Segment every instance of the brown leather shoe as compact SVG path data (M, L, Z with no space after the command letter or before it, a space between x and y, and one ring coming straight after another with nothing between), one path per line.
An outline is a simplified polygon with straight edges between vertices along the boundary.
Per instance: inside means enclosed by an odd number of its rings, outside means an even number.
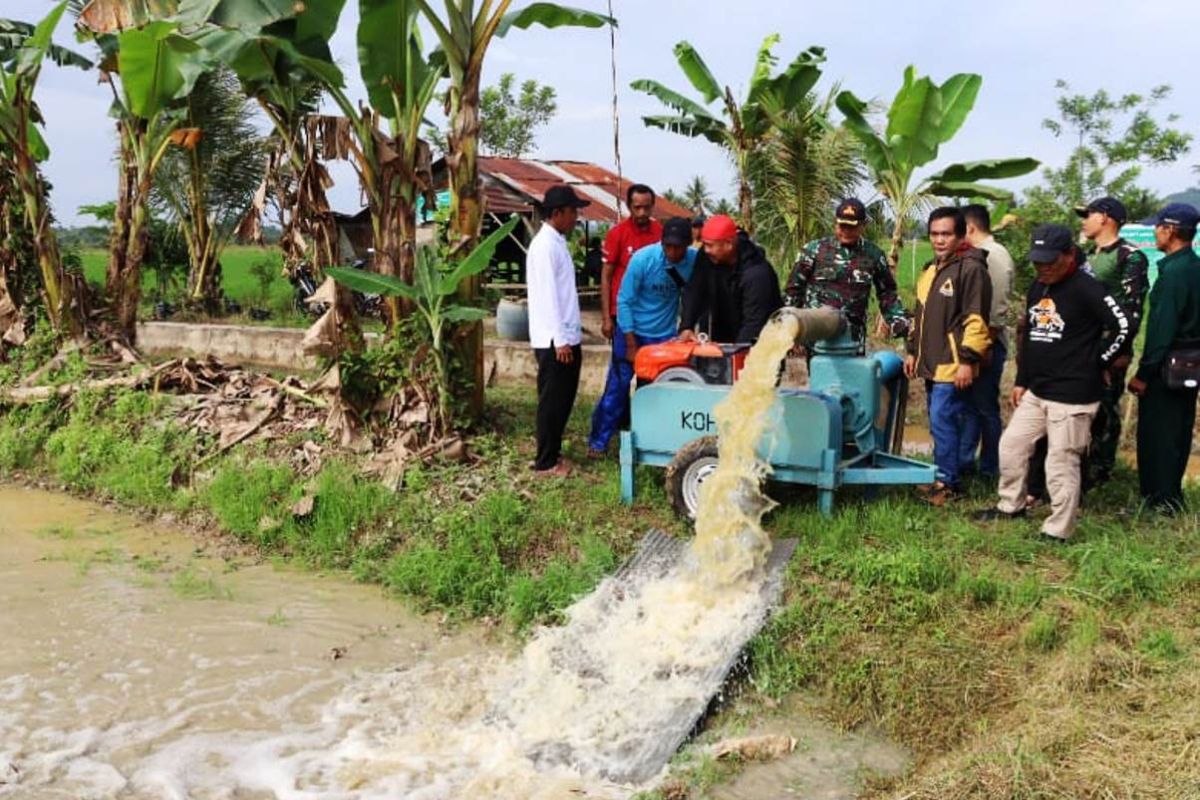
M960 493L948 485L940 481L936 481L925 495L920 498L933 507L941 507L959 498Z

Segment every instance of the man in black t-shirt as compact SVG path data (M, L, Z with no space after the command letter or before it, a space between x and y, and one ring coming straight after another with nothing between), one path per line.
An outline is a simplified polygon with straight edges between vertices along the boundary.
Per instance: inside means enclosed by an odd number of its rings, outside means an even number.
M1038 440L1045 435L1048 445L1045 468L1052 512L1042 525L1041 535L1055 541L1068 540L1074 530L1081 491L1079 463L1090 439L1090 430L1105 383L1111 379L1111 363L1130 348L1129 322L1121 308L1098 281L1078 268L1070 230L1060 225L1042 225L1034 231L1030 255L1038 276L1028 291L1023 312L1027 319L1018 342L1018 372L1011 399L1015 409L1000 442L1000 497L997 506L975 515L982 520L1019 517L1025 515L1029 461Z

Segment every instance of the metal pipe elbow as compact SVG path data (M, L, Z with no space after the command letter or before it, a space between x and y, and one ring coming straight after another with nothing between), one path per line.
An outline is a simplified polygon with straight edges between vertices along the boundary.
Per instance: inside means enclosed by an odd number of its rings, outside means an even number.
M797 321L796 341L805 344L835 338L844 332L847 326L845 318L838 309L826 306L815 308L798 308L785 305L772 314L773 319L791 318Z

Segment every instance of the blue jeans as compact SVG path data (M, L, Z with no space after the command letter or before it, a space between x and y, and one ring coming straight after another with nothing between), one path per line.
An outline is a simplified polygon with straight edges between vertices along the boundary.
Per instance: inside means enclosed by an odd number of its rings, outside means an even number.
M625 333L614 320L612 355L604 390L593 412L588 445L591 450L604 451L609 442L620 428L627 427L630 407L629 392L634 375L633 365L626 359ZM638 337L637 341L639 346L667 341L672 337Z
M959 465L962 423L968 402L968 392L956 389L953 383L940 383L926 380L926 386L930 431L934 446L934 458L938 480L954 489L959 489L960 469Z
M1003 343L998 341L992 345L992 356L989 364L983 368L967 392L967 402L961 426L961 444L959 452L959 472L976 472L976 448L982 443L979 453L978 474L990 477L997 477L999 473L998 445L1003 428L1000 413L1000 384L1007 352Z

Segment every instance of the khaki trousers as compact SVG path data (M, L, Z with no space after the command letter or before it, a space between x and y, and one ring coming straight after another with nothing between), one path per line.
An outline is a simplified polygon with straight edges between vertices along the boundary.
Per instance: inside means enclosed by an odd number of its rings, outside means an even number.
M1025 508L1029 462L1038 440L1045 436L1049 442L1045 470L1052 512L1043 525L1043 532L1062 538L1070 538L1075 526L1081 493L1080 458L1089 445L1091 424L1100 403L1072 404L1047 401L1026 390L1002 436L999 445L1000 475L998 509L1006 513L1015 513Z

